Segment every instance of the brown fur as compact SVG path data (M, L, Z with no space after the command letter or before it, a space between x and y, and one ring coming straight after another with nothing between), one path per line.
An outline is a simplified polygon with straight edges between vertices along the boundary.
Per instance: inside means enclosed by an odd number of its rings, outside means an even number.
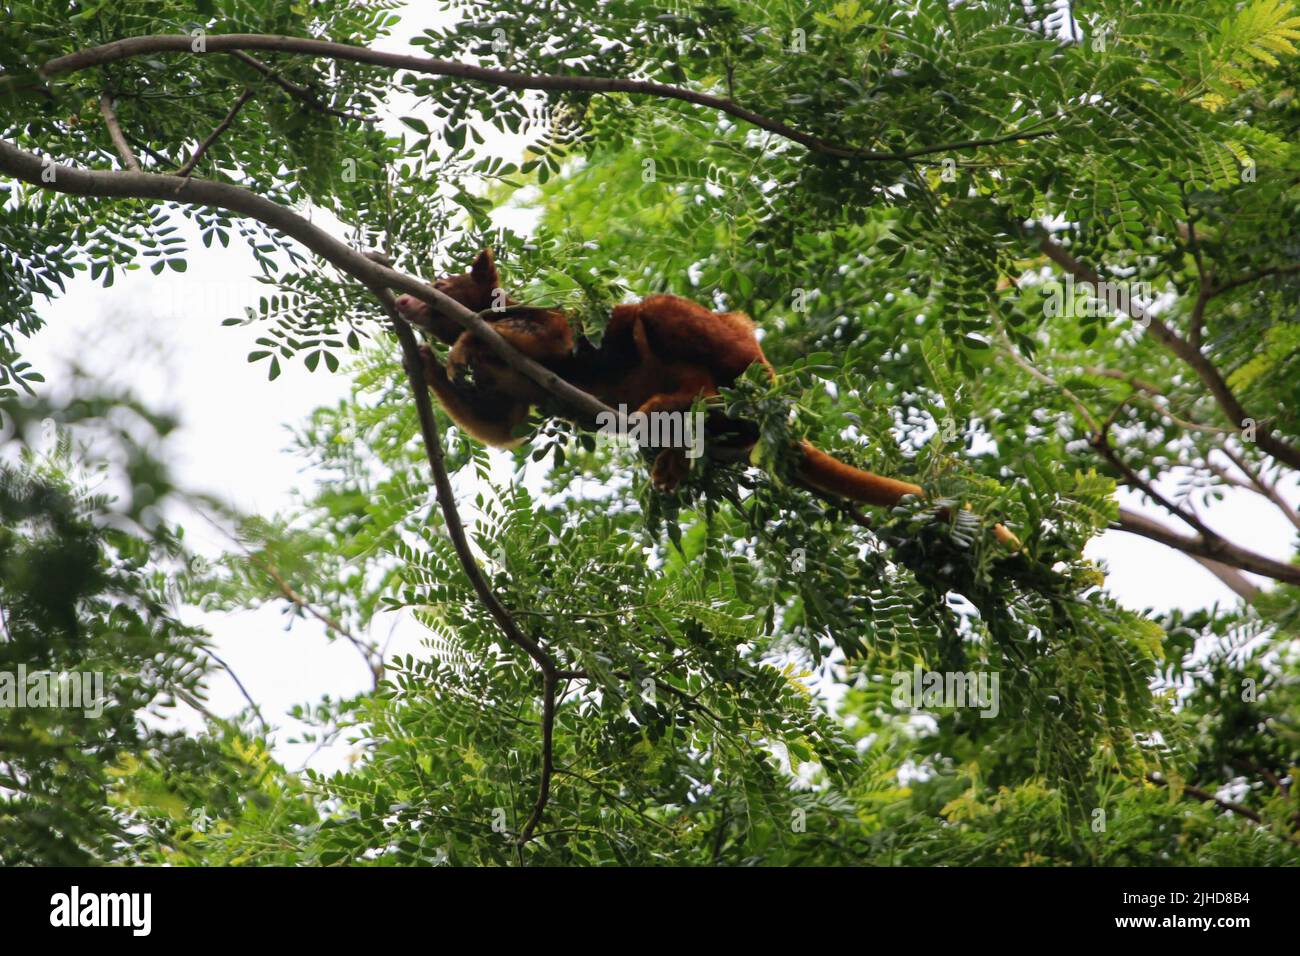
M490 250L483 250L468 273L439 280L433 286L466 307L481 313L512 346L613 407L620 405L643 412L688 410L697 397L710 397L731 384L754 362L775 373L761 349L750 317L740 312L715 313L692 301L671 295L654 295L637 304L615 306L600 351L585 361L575 360L573 335L562 311L542 309L512 309L495 318L489 309L512 304L500 291L499 276ZM450 417L471 435L489 444L508 447L519 442L512 434L544 396L539 386L510 369L458 324L437 314L426 303L405 294L396 301L404 316L453 346L445 372L429 349L423 351L427 379ZM803 441L800 477L817 490L871 505L891 506L905 496L922 494L920 486L852 468ZM655 460L651 476L660 490L672 490L686 476L689 465L681 449L663 449Z

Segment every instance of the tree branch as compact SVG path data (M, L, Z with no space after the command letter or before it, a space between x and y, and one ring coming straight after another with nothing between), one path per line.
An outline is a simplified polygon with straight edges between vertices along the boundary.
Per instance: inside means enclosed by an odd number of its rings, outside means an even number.
M205 647L204 652L226 671L233 681L243 697L247 701L262 727L264 733L269 733L269 726L264 717L259 706L231 666L221 657L214 652L210 647Z
M291 210L239 187L207 180L138 172L89 171L46 164L40 158L0 139L0 171L26 182L68 194L202 203L254 218L294 239L369 288L381 301L401 345L407 377L413 390L422 436L449 537L476 594L507 639L524 650L553 683L558 669L551 655L521 630L484 579L471 550L455 504L414 333L398 316L390 287L410 293L461 322L516 368L562 398L575 392L581 407L608 410L590 395L571 386L540 365L517 354L483 319L423 282L396 271L345 245ZM42 181L42 170L52 170L52 181Z
M1143 324L1154 337L1189 366L1210 392L1225 417L1234 428L1244 428L1247 421L1260 423L1255 441L1262 451L1293 468L1300 468L1300 449L1273 435L1266 423L1247 412L1213 363L1197 348L1177 334L1174 330L1150 310L1129 301L1124 309L1128 315ZM1076 259L1048 235L1043 235L1039 246L1046 255L1078 280L1088 282L1096 286L1105 281L1099 273Z
M484 319L422 281L373 260L335 238L291 210L240 187L206 179L140 172L94 171L53 164L0 139L0 171L37 187L70 194L108 198L131 198L205 205L220 208L257 220L296 241L369 288L392 288L412 295L459 322L489 347L502 361L550 393L579 421L593 422L600 413L615 414L611 408L511 347ZM45 182L41 175L48 169L53 181Z
M263 561L250 551L244 549L248 559L270 577L282 594L289 602L321 623L327 628L349 641L362 656L373 678L373 685L377 688L384 675L384 666L381 658L376 657L374 648L369 646L330 615L320 610L310 603L291 586L273 565Z
M124 135L114 107L113 100L108 92L103 92L99 99L100 110L103 117L111 140L126 169L139 172L141 168Z
M361 114L331 107L306 87L293 82L282 76L279 72L255 57L240 50L230 50L230 55L259 72L266 78L294 97L320 112L340 118L353 120L366 123L375 123L375 119Z
M1222 809L1241 816L1264 829L1270 829L1270 827L1257 812L1241 804L1221 799L1209 792L1191 785L1184 785L1181 792L1201 802L1212 802ZM1300 845L1300 838L1285 832L1273 831L1275 835L1289 842ZM1153 773L1149 773L1146 778L1157 786L1169 787L1167 781Z
M1233 280L1221 284L1216 287L1213 294L1217 296L1227 292L1272 276L1289 275L1300 271L1300 262L1261 269Z
M455 501L433 410L416 339L409 326L400 317L391 291L383 285L375 285L370 287L382 305L402 349L406 374L414 395L422 439L433 476L438 500L448 534L462 566L477 596L508 640L525 651L543 673L542 762L538 796L531 814L517 841L520 847L529 842L542 817L548 801L553 770L553 738L556 685L560 671L551 655L521 629L485 579L470 546Z
M1253 489L1272 503L1279 509L1293 526L1300 530L1300 513L1286 501L1278 491L1276 485L1265 480L1258 470L1251 467L1242 456L1226 447L1218 449L1249 479Z
M1109 423L1101 424L1079 398L1071 390L1060 384L1052 377L1040 370L1019 353L1003 330L999 329L1002 334L1004 348L1018 364L1037 380L1058 390L1074 404L1081 417L1093 432L1095 445L1098 439L1106 443L1106 448L1110 447L1105 437ZM1260 589L1235 569L1209 557L1183 551L1217 577L1227 586L1246 601L1253 601L1258 595ZM1091 369L1092 373L1125 380L1138 389L1140 380L1134 380L1122 373L1103 369ZM1129 512L1132 516L1142 522L1148 522L1151 527L1165 532L1172 538L1178 537L1158 523L1135 512ZM1153 386L1142 383L1145 389L1160 394ZM1121 530L1135 530L1124 526ZM1153 493L1143 485L1143 490ZM1119 467L1126 468L1120 462Z
M204 53L221 53L254 49L304 54L430 75L454 77L511 89L647 95L711 108L826 155L849 159L895 162L929 154L950 152L1054 135L1055 130L1032 130L891 152L882 152L833 143L746 108L729 99L652 81L619 78L550 74L529 74L407 54L389 53L343 43L299 37L255 34L204 35L196 38L188 35L151 35L126 38L52 59L41 68L41 76L48 78L141 55L168 52L195 53L194 45L202 41Z
M1082 371L1088 375L1109 378L1125 382L1131 386L1137 394L1131 397L1138 398L1144 405L1183 428L1203 433L1220 435L1237 434L1237 430L1202 424L1179 416L1168 407L1155 401L1156 397L1169 400L1157 386L1132 374L1116 369L1093 367L1086 367Z
M1169 500L1150 483L1140 476L1123 460L1109 440L1109 421L1091 437L1091 445L1123 475L1126 484L1143 493L1167 511L1195 529L1212 548L1226 543L1220 535L1204 523L1195 512L1178 506Z
M416 339L409 326L399 316L391 292L381 282L370 287L382 304L402 348L405 370L414 395L422 437L449 538L477 596L507 638L527 653L546 675L554 676L558 670L553 658L532 638L522 631L484 578L471 548L455 503L454 494L446 467L444 457Z
M1205 311L1209 301L1215 292L1211 281L1206 276L1202 278L1189 320L1188 345L1200 353L1202 342Z
M1247 550L1222 539L1212 546L1200 537L1189 537L1176 532L1157 521L1131 509L1120 507L1117 521L1111 523L1111 528L1143 536L1195 558L1201 558L1295 585L1300 585L1300 566L1277 561ZM1229 584L1238 593L1245 597L1241 591Z
M529 842L541 820L549 799L551 779L554 772L553 751L553 737L556 705L556 675L548 672L543 678L542 758L538 794L532 811L517 839L517 844L521 847Z
M176 172L177 176L187 178L205 153L230 126L244 105L256 94L252 88L246 88L221 121Z
M1070 389L1062 385L1051 376L1039 369L1020 353L1004 330L999 324L998 329L1004 350L1015 362L1033 378L1043 384L1058 391L1073 404L1080 417L1090 431L1096 433L1101 431L1102 427L1096 418L1078 396Z

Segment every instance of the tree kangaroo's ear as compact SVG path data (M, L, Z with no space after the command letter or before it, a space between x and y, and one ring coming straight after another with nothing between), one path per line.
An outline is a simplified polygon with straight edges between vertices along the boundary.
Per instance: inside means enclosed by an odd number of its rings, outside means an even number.
M470 275L479 287L489 294L499 287L500 280L491 248L485 248L479 254L471 266Z

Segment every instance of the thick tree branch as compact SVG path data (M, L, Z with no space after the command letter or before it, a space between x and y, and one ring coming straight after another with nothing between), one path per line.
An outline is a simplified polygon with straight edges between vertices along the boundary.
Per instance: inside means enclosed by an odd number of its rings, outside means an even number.
M140 171L140 165L125 138L113 104L113 100L109 93L103 92L99 99L101 113L111 140L126 169L132 171Z
M1243 456L1226 447L1219 449L1250 481L1250 487L1275 505L1284 515L1293 526L1300 530L1300 513L1279 493L1275 484L1267 481L1259 471L1248 464Z
M882 152L833 143L746 108L729 99L652 81L605 77L523 73L407 54L389 53L343 43L299 37L253 34L219 35L152 35L127 38L53 59L41 69L42 76L49 78L141 55L168 52L195 53L195 45L201 41L204 53L221 53L256 49L318 56L429 75L454 77L511 89L647 95L711 108L823 154L846 159L897 162L929 154L950 152L1054 135L1054 130L1031 130L893 152Z
M1187 541L1195 540L1180 536L1159 522L1140 513L1120 507L1119 520L1111 525L1112 530L1120 530L1144 536L1181 551L1185 556L1199 564L1216 577L1238 596L1249 602L1253 602L1262 590L1236 568L1204 556L1188 552L1170 542L1170 540Z
M294 239L370 288L383 302L401 346L408 378L413 390L423 440L450 538L477 596L509 641L522 648L544 673L554 678L558 670L552 656L520 629L484 579L471 550L455 504L414 333L398 316L389 286L410 293L460 321L518 369L564 399L566 391L576 393L582 407L606 410L603 404L565 382L546 369L517 354L484 320L423 282L396 271L345 245L292 211L239 187L205 180L139 172L102 172L47 165L39 158L0 139L0 171L27 182L69 194L201 203L254 218ZM52 169L53 181L43 182L42 171Z
M1300 585L1300 566L1277 561L1247 550L1222 539L1210 545L1203 537L1190 537L1174 531L1161 523L1138 512L1121 507L1117 521L1111 524L1111 528L1139 535L1167 546L1195 558L1203 558L1293 585ZM1234 591L1241 593L1235 586Z
M143 172L93 171L56 165L0 139L0 171L32 185L64 193L105 198L132 198L202 205L225 209L257 220L302 244L343 272L372 288L393 288L416 297L456 320L479 338L508 365L549 392L578 420L590 423L601 413L614 414L608 406L512 348L486 321L420 279L414 278L373 260L335 238L291 210L240 187L209 180ZM47 168L53 180L47 182L42 177Z
M1230 388L1222 375L1204 353L1182 337L1150 310L1130 301L1124 311L1147 328L1148 332L1191 368L1210 393L1233 428L1245 428L1248 421L1258 424L1256 441L1261 450L1291 467L1300 469L1300 449L1275 436L1266 423L1247 412ZM1077 260L1049 236L1043 235L1039 246L1046 255L1079 281L1085 281L1097 286L1106 281L1098 272Z

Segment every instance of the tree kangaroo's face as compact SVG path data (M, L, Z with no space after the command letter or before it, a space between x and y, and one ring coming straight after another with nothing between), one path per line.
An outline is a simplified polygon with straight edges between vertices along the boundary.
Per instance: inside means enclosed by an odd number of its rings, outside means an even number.
M480 312L500 303L494 302L494 294L499 286L499 278L491 249L484 249L473 262L470 272L440 279L433 284L434 288L475 312Z
M434 288L473 312L481 312L501 304L494 296L499 286L499 278L491 249L484 249L475 260L469 272L439 279L432 284ZM397 306L403 315L419 324L421 318L427 318L432 309L429 305L412 296L404 295L397 298Z

